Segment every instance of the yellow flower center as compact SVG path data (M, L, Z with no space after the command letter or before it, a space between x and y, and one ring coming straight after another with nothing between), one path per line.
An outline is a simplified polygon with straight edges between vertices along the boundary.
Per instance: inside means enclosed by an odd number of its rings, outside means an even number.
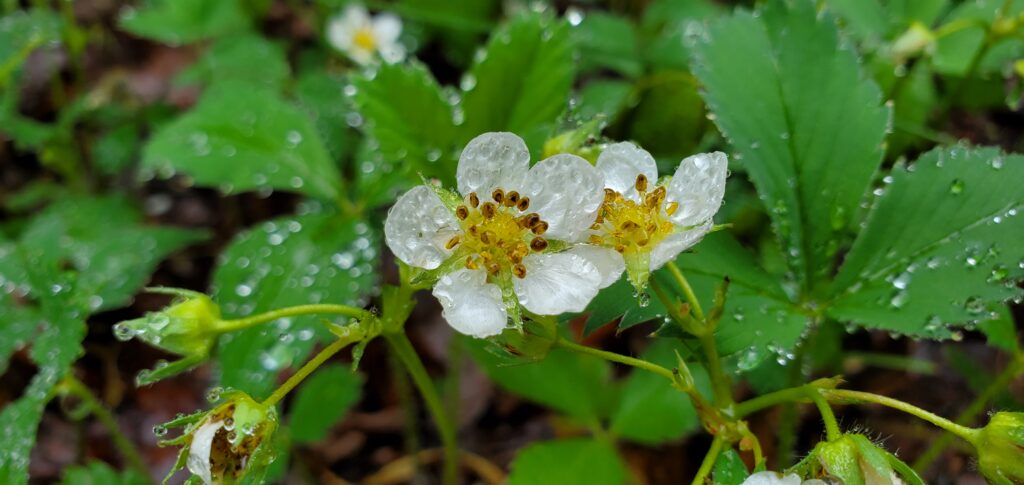
M589 237L591 243L613 248L620 253L626 255L647 252L672 233L674 227L669 218L678 208L678 202L665 203L667 191L664 186L658 186L655 190L648 192L648 179L642 174L637 176L635 187L640 196L640 202L634 201L611 189L605 189L605 198L595 223L591 228L595 233Z
M519 278L525 277L526 269L522 262L523 258L532 252L542 252L549 244L542 236L548 227L548 223L542 220L537 213L528 212L530 202L528 197L523 197L515 191L506 192L499 187L492 194L493 203L489 201L481 204L477 193L470 193L465 200L465 204L457 207L456 214L462 227L462 234L452 238L446 243L449 250L459 247L459 253L465 255L465 267L469 269L483 269L493 276L506 271Z
M370 27L361 27L356 30L352 41L355 46L370 51L375 50L377 42Z

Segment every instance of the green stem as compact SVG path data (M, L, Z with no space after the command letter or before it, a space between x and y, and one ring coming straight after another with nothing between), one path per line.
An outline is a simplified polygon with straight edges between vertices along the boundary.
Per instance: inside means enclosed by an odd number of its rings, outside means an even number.
M674 376L672 371L657 364L619 354L598 349L577 344L560 337L556 342L557 346L576 352L594 356L607 360L646 370L660 375L675 383Z
M705 315L699 301L687 280L681 271L672 260L665 265L668 269L682 289L686 298L698 320L703 321L705 320Z
M270 321L291 316L314 314L338 314L360 319L364 319L371 315L368 311L346 305L334 304L310 304L283 308L243 318L231 320L225 320L219 323L218 330L222 332L228 332L247 328Z
M707 368L712 385L716 404L723 407L729 407L734 404L729 377L725 374L717 348L717 345L713 334L708 334L698 337L707 361Z
M362 332L354 334L352 338L339 338L323 349L315 356L305 364L294 374L290 377L267 398L262 404L269 407L274 405L278 402L328 359L345 347L363 338Z
M90 412L108 431L115 446L130 465L144 477L149 477L149 471L136 447L121 431L113 415L85 385L69 373L63 380L60 386L61 393L65 395L72 395L80 399L82 403Z
M973 443L979 431L956 423L923 409L899 400L876 394L859 391L836 389L824 389L820 391L832 401L849 402L869 402L889 407L912 415L929 422L969 442Z
M814 403L818 409L825 426L826 432L827 441L834 441L840 438L842 434L835 416L831 408L828 403L816 389L805 387L805 391Z
M734 411L735 418L740 419L760 410L781 404L805 400L808 396L804 386L800 386L781 390L755 397L737 404Z
M386 339L412 379L432 416L439 431L444 450L445 460L443 480L444 485L454 485L458 483L458 470L459 452L456 437L456 430L434 385L423 364L408 338L403 331L384 333Z
M713 441L698 470L691 484L692 485L700 485L705 483L705 478L710 474L717 459L723 448L724 443L724 439L719 436L716 436Z
M1001 392L1005 391L1010 383L1024 372L1024 357L1019 356L1014 363L1009 366L971 402L969 406L956 418L956 423L965 426L974 421L979 414L985 409L988 402ZM940 438L934 441L925 452L914 461L913 468L919 472L925 471L953 440L953 434L943 434Z

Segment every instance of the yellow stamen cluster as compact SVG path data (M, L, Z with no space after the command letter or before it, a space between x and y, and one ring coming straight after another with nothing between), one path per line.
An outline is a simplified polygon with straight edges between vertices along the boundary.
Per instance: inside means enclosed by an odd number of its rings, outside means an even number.
M465 267L469 269L484 269L493 276L506 270L519 278L526 277L527 269L522 263L523 258L532 252L543 252L549 244L542 236L548 228L548 223L542 220L537 213L528 212L530 200L514 191L507 192L498 187L491 195L492 201L481 203L476 192L468 194L463 205L457 206L456 215L461 222L463 233L452 238L446 244L447 249L452 250L458 247L460 252L465 254Z
M352 40L353 45L366 50L371 51L376 48L376 39L371 28L369 27L362 27L355 30Z
M640 196L640 202L634 201L611 189L605 189L605 198L596 221L590 228L595 232L590 237L590 243L613 248L621 254L630 254L650 250L673 231L673 225L668 218L678 210L678 202L665 203L667 191L663 185L648 193L649 180L642 174L636 177L635 187Z

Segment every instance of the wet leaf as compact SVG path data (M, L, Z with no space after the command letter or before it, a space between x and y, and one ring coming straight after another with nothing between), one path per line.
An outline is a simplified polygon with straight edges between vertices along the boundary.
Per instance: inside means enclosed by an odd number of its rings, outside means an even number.
M240 0L227 0L212 2L205 0L150 0L137 9L130 8L123 11L120 20L120 28L139 36L171 44L183 44L245 30L251 24Z
M360 374L353 373L348 366L334 365L327 365L316 371L298 390L290 410L290 427L292 439L299 443L307 443L317 441L326 437L332 425L336 424L361 397L361 389L364 379Z
M580 70L584 72L595 71L605 68L611 69L629 77L639 76L643 68L640 60L639 47L635 28L628 18L600 12L594 12L586 15L580 23L572 28L572 37L580 52Z
M282 46L270 41L266 37L252 33L244 33L217 40L199 59L196 63L180 74L175 81L180 83L210 85L216 82L231 81L252 84L278 92L290 76L290 69Z
M146 485L150 483L148 479L131 470L118 471L103 462L93 461L87 465L72 467L65 470L63 480L59 483L63 485Z
M611 443L590 438L578 438L548 441L533 444L521 450L511 465L511 472L508 479L508 485L530 485L546 483L601 485L615 485L627 483L627 471Z
M5 85L11 72L19 68L29 54L37 48L60 40L60 18L53 12L43 9L33 9L25 11L17 10L10 14L0 18L0 87Z

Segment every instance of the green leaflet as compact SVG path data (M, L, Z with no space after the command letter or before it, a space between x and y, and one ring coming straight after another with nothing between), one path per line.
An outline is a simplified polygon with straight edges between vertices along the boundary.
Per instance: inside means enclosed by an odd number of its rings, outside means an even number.
M133 9L128 10L120 17L120 25L122 29L140 36L170 44L180 44L193 42L245 30L251 23L240 0L225 0L213 2L205 0L150 0L137 10Z
M627 482L627 471L611 443L587 438L577 438L534 443L521 451L511 465L512 470L508 478L508 485L536 485L554 483L569 485L579 484L596 485L620 485Z
M334 364L324 366L315 372L298 390L290 410L289 428L292 439L300 443L307 443L323 439L327 436L331 426L337 423L361 397L361 390L364 380L362 376L353 372L350 368Z

